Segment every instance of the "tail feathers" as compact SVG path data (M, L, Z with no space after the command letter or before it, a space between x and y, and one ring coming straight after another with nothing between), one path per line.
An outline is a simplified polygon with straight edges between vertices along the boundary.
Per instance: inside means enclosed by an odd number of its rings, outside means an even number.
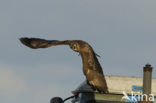
M88 82L87 85L88 83L95 92L96 90L100 93L105 93L103 94L109 93L107 86L102 85L104 86L100 86L94 85Z
M104 88L97 88L97 91L100 93L107 93L108 94L109 93L108 89Z

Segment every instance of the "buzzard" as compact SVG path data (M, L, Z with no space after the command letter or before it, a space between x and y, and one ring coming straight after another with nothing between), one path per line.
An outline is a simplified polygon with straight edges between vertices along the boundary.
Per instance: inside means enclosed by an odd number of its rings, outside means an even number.
M108 90L107 84L105 78L102 68L97 58L98 55L94 52L93 48L86 42L81 40L66 40L62 41L54 40L48 40L37 38L31 38L23 37L25 38L20 38L20 41L25 45L33 49L43 48L47 48L52 46L63 45L69 45L71 49L75 51L75 52L79 52L80 56L81 55L83 66L83 72L86 78L87 83L95 90L96 90L101 93L109 93Z

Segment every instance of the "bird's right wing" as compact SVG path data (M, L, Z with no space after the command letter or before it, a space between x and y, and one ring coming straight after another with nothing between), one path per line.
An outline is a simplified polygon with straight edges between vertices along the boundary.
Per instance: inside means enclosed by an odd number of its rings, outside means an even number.
M69 43L69 41L68 40L64 41L52 40L48 40L37 38L30 38L24 37L26 38L20 38L20 41L25 45L33 49L43 48L47 48L52 46L61 45L68 45Z

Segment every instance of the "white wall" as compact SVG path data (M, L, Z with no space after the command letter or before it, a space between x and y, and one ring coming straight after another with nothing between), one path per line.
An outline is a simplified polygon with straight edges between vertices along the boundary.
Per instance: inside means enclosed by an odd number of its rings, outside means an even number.
M143 85L143 79L138 77L133 77L119 76L105 76L110 93L111 92L117 92L122 93L124 91L127 93L131 93L132 89L132 85L144 86ZM155 94L156 96L156 79L152 79L152 94Z

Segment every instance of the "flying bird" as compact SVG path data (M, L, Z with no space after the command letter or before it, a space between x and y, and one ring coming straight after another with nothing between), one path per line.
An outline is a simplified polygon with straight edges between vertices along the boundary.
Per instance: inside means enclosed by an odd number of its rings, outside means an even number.
M96 90L101 93L109 93L107 85L103 71L101 66L97 58L98 55L94 52L93 48L86 42L81 40L67 40L63 41L53 40L48 40L37 38L31 38L23 37L25 38L20 38L20 41L25 45L33 49L43 48L47 48L52 46L63 45L69 45L72 50L79 53L81 55L83 66L83 72L86 78L87 83L95 90Z

